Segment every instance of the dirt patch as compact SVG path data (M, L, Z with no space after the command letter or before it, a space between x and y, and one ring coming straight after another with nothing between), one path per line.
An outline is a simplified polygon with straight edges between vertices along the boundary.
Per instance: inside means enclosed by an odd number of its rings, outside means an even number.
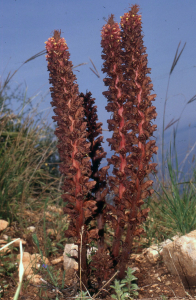
M185 290L178 276L171 275L160 259L154 266L147 260L146 256L141 256L142 250L139 244L138 244L134 253L138 255L132 255L129 262L129 266L136 269L134 274L138 279L136 282L140 289L138 299L186 299L192 299L187 295L196 296L196 289L189 290ZM69 299L69 297L75 297L79 286L79 280L75 271L67 272L64 274L63 263L62 261L55 265L54 264L50 270L51 274L47 271L47 266L43 265L34 273L41 275L42 281L39 283L32 283L28 280L24 278L22 290L19 299L20 300L27 300L58 299ZM18 283L18 265L12 270L0 271L0 299L13 299ZM24 251L31 254L39 252L32 238L32 233L27 233L16 223L9 227L0 235L0 239L3 234L16 238L21 237L28 243L24 246ZM6 256L1 256L0 267L10 264L13 266L17 263L16 256L19 252L16 248L12 248L10 254ZM40 247L44 254L46 246L44 243L44 235L43 226L39 223L33 225L35 225L37 229L36 233L39 241ZM112 299L111 296L112 291L109 286L105 288L104 292L97 297L97 299ZM63 254L63 248L61 245L55 253L51 253L48 258L51 261L62 256ZM50 241L55 244L55 247L58 247L58 243L55 239ZM65 274L65 280L62 278ZM64 286L62 285L64 281Z

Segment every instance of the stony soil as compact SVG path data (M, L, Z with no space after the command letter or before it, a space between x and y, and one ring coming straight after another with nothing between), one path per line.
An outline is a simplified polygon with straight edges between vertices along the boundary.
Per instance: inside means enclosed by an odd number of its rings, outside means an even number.
M160 260L154 265L148 262L147 258L143 255L138 255L143 252L139 245L135 245L137 249L134 254L130 258L129 267L138 267L134 275L138 278L137 283L140 289L138 299L192 299L196 298L196 289L189 290L185 290L178 276L174 276L169 273L161 260ZM22 289L19 300L27 300L58 299L68 299L75 296L76 290L78 286L79 282L74 271L66 274L65 284L68 285L63 289L60 288L62 283L63 273L63 263L62 261L53 266L53 274L57 274L59 272L58 288L55 290L50 277L44 268L39 270L39 273L45 281L40 283L29 283L25 278L24 280ZM0 273L0 284L1 288L0 299L13 299L17 287L18 279L18 271L16 270L11 274ZM34 253L38 253L38 250L32 239L32 233L26 234L23 228L20 228L18 224L14 223L0 234L0 238L1 240L3 233L13 238L22 237L27 243L24 248L25 252ZM43 225L42 227L38 221L36 234L40 243L40 248L44 250L43 239ZM4 262L1 257L0 265L4 265L6 261L11 260L16 263L16 256L19 252L16 248L11 250L12 252L11 258L3 256ZM104 288L104 294L100 294L96 299L111 299L111 291L109 287ZM63 254L63 248L49 257L49 261L55 258L61 257Z

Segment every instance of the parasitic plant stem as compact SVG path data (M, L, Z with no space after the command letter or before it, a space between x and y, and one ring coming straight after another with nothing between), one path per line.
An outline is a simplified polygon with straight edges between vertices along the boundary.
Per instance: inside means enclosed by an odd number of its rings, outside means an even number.
M152 188L153 181L148 179L149 174L156 171L157 164L151 161L153 154L157 153L157 147L151 138L157 126L152 124L152 120L157 118L156 108L151 104L155 99L156 94L151 94L153 87L149 76L150 70L147 66L147 58L146 49L143 44L141 16L137 5L133 5L130 11L122 16L120 25L114 21L113 14L102 28L101 35L102 57L104 61L102 71L107 74L104 82L108 89L102 93L107 99L106 110L112 113L112 118L107 121L109 131L113 131L112 138L107 139L111 148L115 153L108 159L108 165L99 170L102 158L106 158L106 153L101 146L104 137L98 135L102 133L102 123L97 123L97 109L89 91L85 95L79 92L75 76L72 71L73 67L67 45L60 31L55 30L53 37L46 42L48 69L50 73L52 104L55 114L53 118L57 123L57 127L55 133L58 138L58 148L61 162L60 171L64 176L63 193L62 197L66 204L64 212L69 215L70 222L65 234L73 242L78 245L78 254L80 277L84 285L93 288L88 278L92 275L96 279L98 288L102 287L102 280L108 280L114 273L115 269L119 270L118 275L120 279L124 278L127 263L132 250L134 236L140 236L143 231L140 226L148 216L149 208L143 209L144 200L155 192ZM105 231L106 225L111 225L114 232L112 245L105 240ZM97 252L91 256L91 261L87 265L87 250L93 242L98 247ZM109 191L115 194L113 201L114 205L106 203L105 198ZM106 178L110 165L113 165L112 176L108 176L109 187L106 188Z
M109 177L109 181L111 188L117 196L114 200L115 204L115 210L110 206L113 211L113 216L112 221L115 232L113 247L113 252L112 254L115 260L119 256L120 244L124 226L124 222L122 220L122 211L124 207L122 201L123 193L126 189L124 183L126 179L126 175L124 171L126 166L126 158L125 137L123 129L125 122L123 114L124 109L123 102L126 101L126 96L123 92L123 78L121 52L121 38L120 29L118 23L114 22L113 16L112 14L106 25L102 29L102 39L101 44L103 48L103 53L102 57L105 61L103 65L102 71L108 74L108 78L104 78L105 85L110 87L108 91L102 93L107 97L109 103L106 107L106 111L113 112L113 119L107 120L109 130L113 130L114 132L112 139L107 139L107 140L111 146L111 150L115 150L119 155L118 157L114 155L109 162L110 164L116 160L115 168L118 164L118 169L113 170L113 174L117 177Z
M143 37L141 33L141 15L138 14L139 9L137 5L133 5L130 11L121 18L121 32L119 29L118 24L113 21L113 16L111 16L102 31L102 41L104 65L102 71L106 73L105 85L109 87L108 91L103 93L107 98L109 103L106 107L107 110L113 112L113 119L108 121L109 124L108 129L114 131L112 139L107 139L115 153L107 162L114 165L113 172L114 176L109 177L110 188L114 190L115 196L114 201L116 209L112 209L116 220L112 221L115 232L115 237L113 245L113 257L116 261L120 270L119 277L123 278L125 274L125 270L132 247L133 237L141 234L142 230L138 226L146 219L149 209L142 209L143 199L149 196L153 193L153 189L147 189L154 184L152 180L144 181L145 177L152 171L156 172L155 168L157 164L149 163L152 156L157 150L154 140L146 142L153 134L156 129L156 125L151 125L151 119L156 117L155 107L151 105L156 95L150 95L153 86L150 79L147 75L151 71L147 66L147 58L146 49L143 45ZM126 227L126 236L124 241L121 236L125 231Z
M82 248L81 262L79 258L79 266L83 271L83 278L85 284L87 280L86 272L87 266L86 248L91 238L97 238L97 229L87 232L86 228L88 220L96 209L96 201L90 200L85 200L85 197L96 183L95 181L88 182L91 174L91 169L90 158L85 155L89 153L90 143L87 143L86 123L83 121L84 117L83 98L79 97L78 85L76 83L76 78L72 70L73 65L69 58L70 56L67 45L64 39L60 37L60 32L55 30L53 38L49 38L46 44L48 67L50 74L49 82L52 84L51 91L52 100L51 104L55 107L54 111L56 115L52 118L57 122L57 127L55 133L58 138L58 147L60 158L62 162L60 166L60 172L66 176L64 181L63 190L67 193L61 196L68 203L64 210L64 212L69 214L70 218L69 228L65 233L67 237L72 238L74 242L78 245L79 253ZM81 241L80 232L84 226L83 241L83 245L80 245ZM80 253L78 257L80 258Z
M96 215L98 234L99 235L98 242L98 251L104 250L104 228L105 224L104 207L106 205L105 198L108 192L108 188L106 188L106 177L109 166L105 166L99 170L99 167L102 159L106 157L106 153L101 145L103 142L103 136L96 137L102 133L102 122L97 123L98 118L97 113L97 106L94 105L95 99L91 97L91 92L88 92L84 95L82 92L79 96L84 98L84 105L83 103L85 114L84 120L87 124L87 138L90 143L90 149L89 156L92 161L91 167L92 173L90 178L97 182L91 192L95 194L95 198L97 203L97 210Z

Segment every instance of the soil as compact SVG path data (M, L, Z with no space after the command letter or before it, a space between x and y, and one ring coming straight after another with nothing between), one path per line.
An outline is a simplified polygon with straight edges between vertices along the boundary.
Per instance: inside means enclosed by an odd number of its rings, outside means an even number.
M171 275L160 259L154 266L149 262L145 256L146 255L141 256L142 249L137 246L137 250L130 258L129 266L137 268L134 274L138 279L136 282L139 287L139 294L137 299L184 299L191 299L196 298L196 289L189 290L185 290L178 276ZM55 288L50 277L44 268L39 273L45 281L40 283L35 284L29 283L25 278L23 281L23 286L19 298L19 300L66 299L70 299L76 296L76 291L79 286L79 281L75 271L67 272L66 275L65 282L66 286L62 289ZM17 288L18 278L18 272L16 269L12 274L0 273L0 299L8 300L13 298ZM5 234L13 238L22 237L27 243L24 248L24 252L34 253L38 253L38 250L32 238L32 234L26 234L22 228L18 228L20 226L16 223L9 227L2 233L0 233L0 239L2 239L2 235ZM64 269L63 268L63 261L53 266L53 275L59 272L58 277L59 288L62 284L62 281ZM96 299L112 299L110 295L114 292L109 287L112 283L112 281L104 290L104 292L99 294ZM12 259L12 262L16 262L16 255L20 252L16 249L12 249L11 255L3 257L4 261L0 261L0 266L4 265L8 260ZM40 244L40 248L44 250L43 239L43 226L40 226L36 233ZM49 261L50 261L63 255L63 248L59 248L57 252L49 257Z

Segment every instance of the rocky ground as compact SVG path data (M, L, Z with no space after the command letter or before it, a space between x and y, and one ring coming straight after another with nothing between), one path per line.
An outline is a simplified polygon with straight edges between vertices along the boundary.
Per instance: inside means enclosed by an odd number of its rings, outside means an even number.
M61 244L58 240L55 231L50 236L51 243L58 250L51 253L43 262L35 242L32 237L32 233L33 229L21 228L19 224L15 222L0 232L0 247L12 239L19 237L23 239L23 245L24 251L35 258L35 263L31 270L31 274L28 278L25 274L22 290L19 299L26 300L57 299L68 299L75 296L79 283L75 270L66 272L65 279L65 286L62 287L64 269L63 262L63 247L57 247ZM161 257L153 264L149 260L146 254L146 250L141 248L139 242L135 244L135 253L130 256L129 266L136 269L134 275L138 278L137 283L140 289L138 299L192 299L196 298L196 288L193 287L191 290L185 290L183 285L179 277L170 274L164 264ZM6 252L1 251L0 258L0 299L13 299L18 283L18 261L19 247L17 243ZM36 218L40 220L39 216L32 213L28 216L28 223L33 224L39 243L39 248L44 252L45 251L43 226L40 225L39 221L35 222ZM104 295L100 294L96 299L111 299L111 290L108 285L104 290ZM53 224L51 218L46 225ZM9 240L5 241L8 236ZM49 273L47 268L49 268Z

